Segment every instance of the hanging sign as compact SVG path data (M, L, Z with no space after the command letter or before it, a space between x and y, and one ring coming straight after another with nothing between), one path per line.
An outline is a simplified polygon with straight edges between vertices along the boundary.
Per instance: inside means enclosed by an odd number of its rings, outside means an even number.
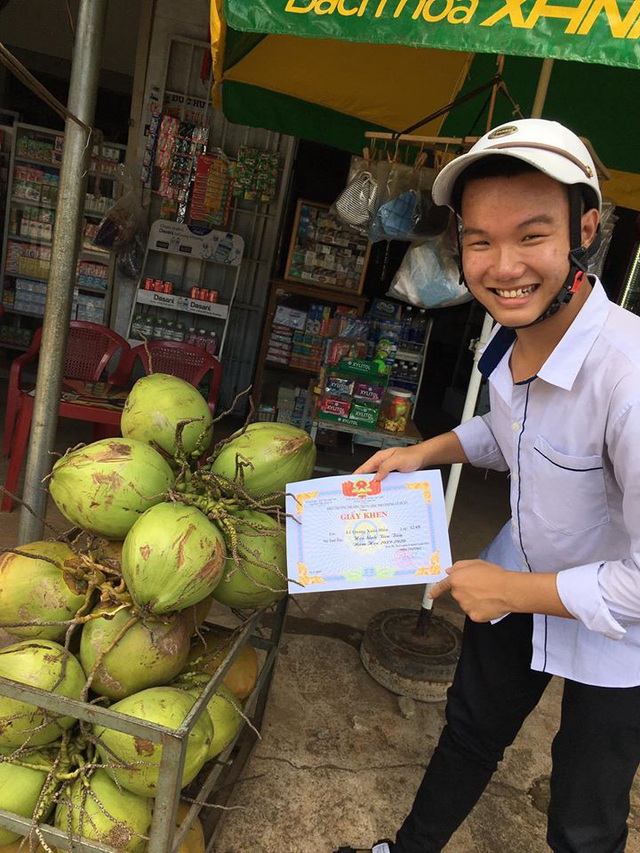
M453 50L552 58L640 68L640 0L491 0L251 0L212 0L213 4L223 2L226 21L234 30L344 40L365 43L399 44Z

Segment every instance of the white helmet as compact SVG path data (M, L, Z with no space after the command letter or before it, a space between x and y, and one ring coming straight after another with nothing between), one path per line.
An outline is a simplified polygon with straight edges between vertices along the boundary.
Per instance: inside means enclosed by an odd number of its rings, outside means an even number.
M594 162L587 147L577 135L556 121L529 118L514 121L497 126L480 138L466 154L462 154L442 169L436 178L432 188L432 196L437 205L453 206L453 193L456 180L471 164L488 156L503 155L523 161L561 183L568 185L582 184L594 191L597 201L597 209L601 210L602 198Z

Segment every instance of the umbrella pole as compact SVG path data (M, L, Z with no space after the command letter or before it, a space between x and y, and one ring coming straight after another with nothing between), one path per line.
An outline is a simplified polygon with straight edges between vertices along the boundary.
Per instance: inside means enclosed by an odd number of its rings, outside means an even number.
M546 98L554 63L554 59L548 58L543 60L539 78L531 112L531 118L541 118Z
M55 442L64 358L71 312L80 227L86 189L86 176L92 139L85 128L69 117L66 122L57 211L56 216L37 381L19 527L19 543L24 544L42 538L47 492L41 483L51 469L51 455ZM96 105L102 41L109 0L81 0L79 10L67 110L86 126L93 125Z
M471 342L471 348L474 353L473 367L467 390L461 422L468 420L474 415L482 378L477 366L481 353L489 338L494 322L490 314L486 313L484 319L480 337ZM450 523L454 507L462 469L462 464L456 463L451 466L445 494L445 506L448 523ZM416 633L424 635L428 629L433 605L433 600L428 597L432 585L427 583L416 627Z

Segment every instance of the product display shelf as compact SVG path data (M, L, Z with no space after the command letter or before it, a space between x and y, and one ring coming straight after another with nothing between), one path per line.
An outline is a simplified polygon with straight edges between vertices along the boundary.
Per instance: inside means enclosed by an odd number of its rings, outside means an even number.
M204 828L209 850L221 815L221 809L201 807L207 804L224 804L231 795L233 786L250 756L258 736L280 646L287 606L286 596L273 609L257 611L246 621L215 675L211 679L181 727L175 730L140 720L96 705L59 696L47 691L0 677L0 696L27 702L57 715L74 717L91 725L99 725L155 743L161 743L163 749L150 834L145 853L171 853L179 848L194 818L199 815ZM227 671L247 642L265 653L255 687L244 704L243 713L251 725L245 720L235 740L218 756L207 763L196 780L181 792L180 783L189 734ZM0 808L0 826L26 836L33 826L31 820ZM66 849L69 842L64 832L48 824L41 824L42 835L48 844ZM179 831L175 829L178 804L183 793L194 802ZM109 849L85 840L74 841L73 850L92 853Z
M51 260L52 244L64 140L63 135L53 130L17 123L14 129L4 224L1 283L2 287L2 304L9 319L3 328L1 345L21 349L27 345L34 326L33 319L43 317ZM78 258L72 318L102 323L107 322L111 299L112 255L92 245L101 220L114 202L118 190L116 178L118 167L124 157L124 146L107 143L93 148L89 170L89 178L83 214L83 230Z
M156 220L151 226L140 279L131 311L127 337L133 345L146 340L161 339L189 343L203 347L218 358L222 356L230 315L236 294L240 269L244 253L244 242L241 236L228 232L187 225L166 220Z
M305 394L311 376L317 375L321 363L301 358L291 363L293 354L279 356L279 360L274 360L273 341L277 340L279 320L295 325L290 326L292 333L297 333L310 341L301 341L299 349L307 348L311 352L315 351L314 337L320 343L327 334L306 335L297 318L302 313L307 313L312 305L323 306L333 315L338 306L353 308L358 317L362 316L366 302L366 297L346 291L338 293L312 284L308 285L274 279L270 284L270 290L253 388L254 402L268 409L277 409L279 388L285 383L302 386Z

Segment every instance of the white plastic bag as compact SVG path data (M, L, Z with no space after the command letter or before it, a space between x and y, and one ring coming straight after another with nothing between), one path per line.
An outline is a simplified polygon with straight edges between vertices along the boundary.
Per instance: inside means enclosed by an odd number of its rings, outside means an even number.
M431 308L451 307L469 301L472 297L465 285L460 283L460 275L455 253L449 232L409 247L392 282L387 295L420 307Z
M378 163L378 193L377 200L378 206L369 228L369 238L372 242L395 239L412 242L422 238L433 237L446 229L449 218L448 208L434 205L431 190L436 174L436 170L422 166L424 159L421 155L412 166L396 162L386 163L382 161Z

